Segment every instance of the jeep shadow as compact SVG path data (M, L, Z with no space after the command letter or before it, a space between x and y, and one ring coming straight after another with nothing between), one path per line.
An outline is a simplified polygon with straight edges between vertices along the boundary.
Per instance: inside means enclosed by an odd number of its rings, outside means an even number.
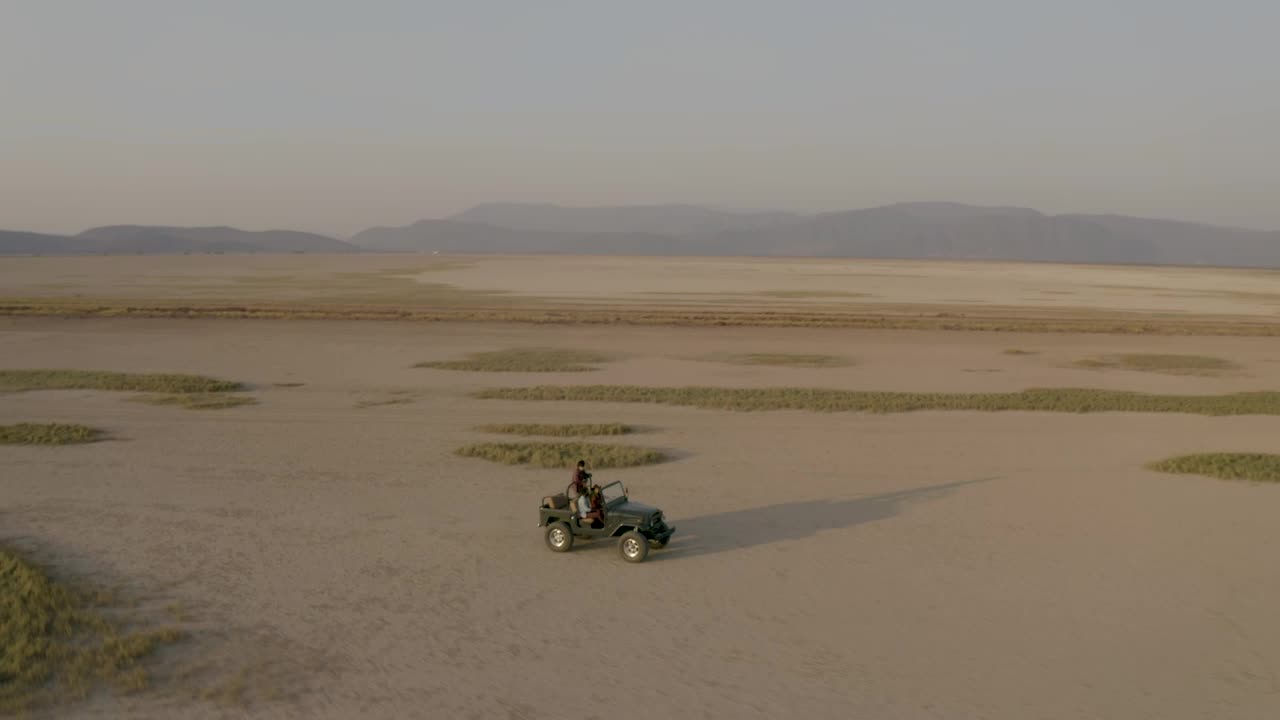
M699 516L681 520L682 539L669 546L661 559L670 560L699 556L806 538L825 530L845 529L897 516L909 503L938 499L962 487L994 479L982 478L837 501L827 500L800 501Z

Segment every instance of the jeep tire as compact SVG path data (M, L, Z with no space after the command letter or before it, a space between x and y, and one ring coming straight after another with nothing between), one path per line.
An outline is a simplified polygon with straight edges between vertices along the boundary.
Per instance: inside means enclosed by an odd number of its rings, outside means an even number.
M648 554L649 548L648 539L639 532L633 530L625 533L619 538L619 553L624 560L634 563L643 562Z
M559 552L567 552L572 548L574 540L571 528L565 523L561 521L557 521L548 524L545 533L545 540L547 545L552 551Z

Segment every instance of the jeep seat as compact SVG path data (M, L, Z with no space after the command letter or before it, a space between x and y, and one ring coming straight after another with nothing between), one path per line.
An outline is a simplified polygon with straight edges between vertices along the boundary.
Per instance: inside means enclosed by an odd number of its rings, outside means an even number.
M566 495L562 493L552 496L544 497L542 507L548 509L557 509L555 510L566 509L568 506L568 500Z

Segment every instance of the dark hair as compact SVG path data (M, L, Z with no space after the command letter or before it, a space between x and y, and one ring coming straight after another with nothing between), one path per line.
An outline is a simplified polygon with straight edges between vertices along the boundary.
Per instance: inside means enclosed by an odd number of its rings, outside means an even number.
M577 464L577 465L581 467L586 465L584 460L579 460Z

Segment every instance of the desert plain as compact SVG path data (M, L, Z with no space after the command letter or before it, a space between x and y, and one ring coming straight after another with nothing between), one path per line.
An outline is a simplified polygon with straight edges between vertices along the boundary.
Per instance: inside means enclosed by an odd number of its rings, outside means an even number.
M0 423L83 423L105 432L98 442L54 447L0 445L0 539L58 578L115 589L133 617L184 633L149 659L150 686L134 693L98 687L87 698L30 710L34 717L493 718L727 718L1256 719L1280 717L1280 562L1280 485L1155 472L1147 464L1184 453L1280 453L1280 415L924 409L907 412L744 411L647 403L477 398L487 389L582 385L920 393L1013 393L1032 388L1076 388L1192 396L1280 390L1280 271L826 260L298 255L294 256L0 258L0 368L198 374L242 383L255 404L207 410L133 402L132 393L76 389L0 392ZM633 499L661 507L677 534L641 564L623 563L614 543L598 541L553 554L536 524L541 497L564 490L571 469L512 466L455 454L468 443L535 441L476 429L499 423L627 423L637 432L593 441L657 448L667 459L651 466L596 470L596 481L623 480ZM475 372L414 365L524 347L606 354L584 372ZM1107 359L1137 355L1221 360L1191 369L1130 366Z

